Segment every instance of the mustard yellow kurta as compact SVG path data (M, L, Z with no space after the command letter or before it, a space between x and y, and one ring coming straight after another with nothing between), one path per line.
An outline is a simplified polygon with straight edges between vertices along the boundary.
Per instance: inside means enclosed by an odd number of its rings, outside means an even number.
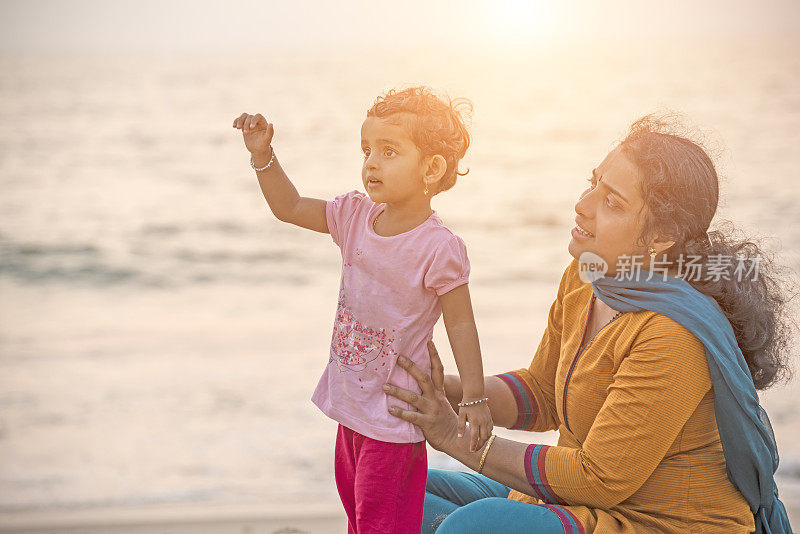
M527 494L512 490L508 498L550 508L560 516L566 533L718 532L723 533L753 532L754 520L744 496L729 482L715 416L712 385L703 344L683 326L660 314L649 311L626 313L604 327L579 351L591 303L592 285L580 281L576 259L565 271L549 315L547 327L530 367L498 375L509 386L517 401L519 417L512 428L538 431L559 430L558 446L530 445L525 454L525 468L531 488Z

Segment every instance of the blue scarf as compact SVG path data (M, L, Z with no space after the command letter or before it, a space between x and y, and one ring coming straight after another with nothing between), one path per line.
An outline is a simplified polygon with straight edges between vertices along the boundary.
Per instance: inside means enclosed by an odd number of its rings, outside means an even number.
M779 464L778 450L767 414L761 406L748 367L736 340L732 326L715 300L693 288L688 282L679 278L654 274L651 281L640 281L650 272L642 269L638 280L621 280L611 276L604 276L591 282L595 295L614 310L626 312L649 310L667 316L685 327L704 344L713 385L715 411L720 438L727 466L727 477L746 499L754 515L755 533L780 534L792 532L784 506L778 498L778 492L773 476Z

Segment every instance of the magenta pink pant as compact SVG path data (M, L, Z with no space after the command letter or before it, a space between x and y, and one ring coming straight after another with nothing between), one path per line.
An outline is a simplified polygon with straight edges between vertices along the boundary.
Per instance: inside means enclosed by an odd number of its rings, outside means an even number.
M399 534L420 534L427 476L427 454L425 441L413 443L391 443L370 438L339 424L335 448L335 477L338 491L348 517L348 534L371 534L376 533Z

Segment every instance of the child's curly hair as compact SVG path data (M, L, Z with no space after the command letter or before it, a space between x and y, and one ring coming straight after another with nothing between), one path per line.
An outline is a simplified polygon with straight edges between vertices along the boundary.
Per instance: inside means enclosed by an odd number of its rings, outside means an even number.
M458 172L458 163L464 156L470 144L470 136L465 125L464 118L472 114L472 103L466 98L447 99L447 104L434 94L429 87L420 86L399 90L390 90L383 96L379 96L367 113L368 117L386 118L396 113L408 113L413 115L414 119L404 124L409 127L412 140L425 156L440 155L444 157L447 163L447 169L434 194L452 188L455 184L458 176L463 176L469 172Z

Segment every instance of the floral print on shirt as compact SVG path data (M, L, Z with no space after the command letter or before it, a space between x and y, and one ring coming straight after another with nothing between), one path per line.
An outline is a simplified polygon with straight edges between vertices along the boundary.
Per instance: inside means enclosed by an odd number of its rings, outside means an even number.
M392 347L397 334L394 330L388 331L386 329L369 326L358 320L346 303L342 292L340 292L333 333L329 362L337 362L340 372L351 371L360 372L364 370L368 364L380 358L385 360L380 362L381 366L385 366L387 361L392 361L398 354Z

